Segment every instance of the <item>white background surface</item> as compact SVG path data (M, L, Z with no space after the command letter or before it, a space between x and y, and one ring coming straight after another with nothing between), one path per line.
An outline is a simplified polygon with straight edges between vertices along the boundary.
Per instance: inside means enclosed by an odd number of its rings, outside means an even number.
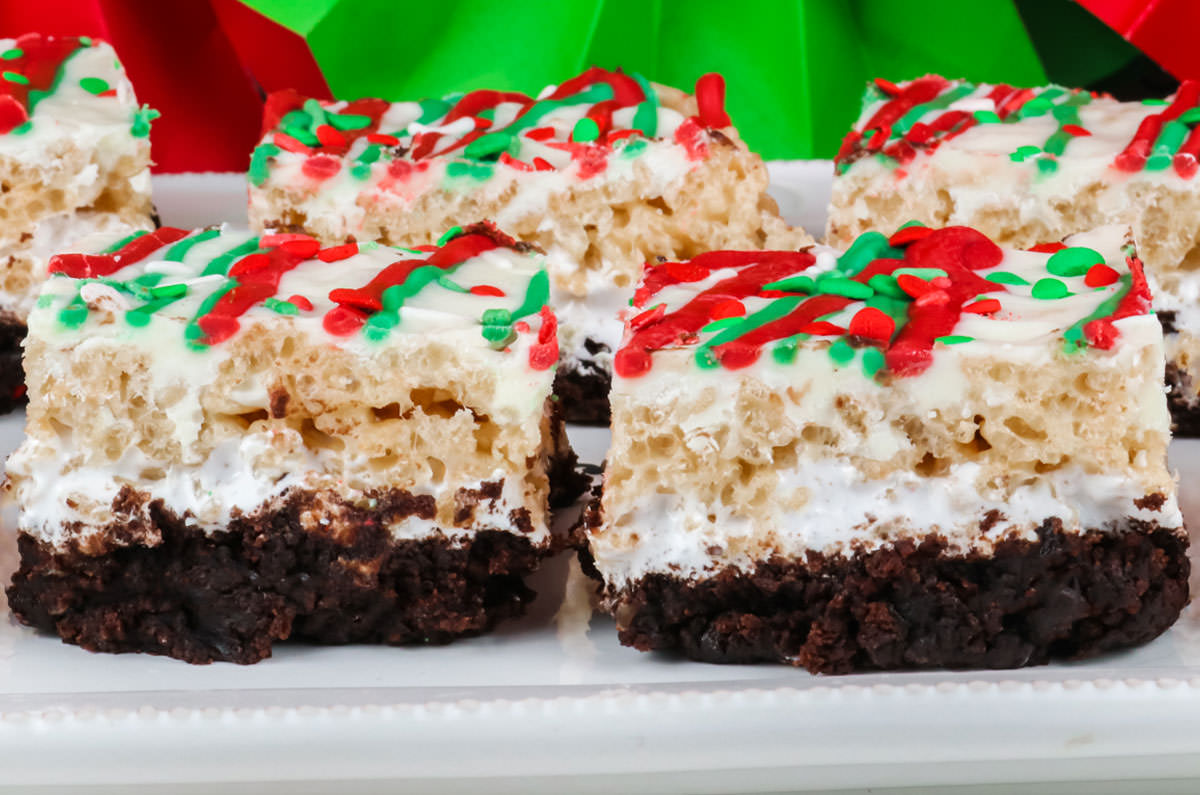
M573 791L760 791L1032 781L1111 781L1104 785L1064 784L1054 792L1110 792L1127 778L1164 779L1144 791L1196 791L1186 779L1200 775L1200 613L1191 605L1174 628L1147 647L1082 663L1000 672L937 672L820 677L779 666L713 666L620 648L609 619L595 616L590 623L555 621L567 566L559 559L536 576L538 596L530 614L491 635L437 648L277 646L274 657L254 666L194 666L148 655L93 655L0 618L0 790L25 791L30 783L108 785L161 782L296 781L275 792L346 791L354 781L366 791L387 791L386 781L405 779L422 791L550 792ZM244 188L239 176L156 177L156 197L164 222L185 227L244 217ZM828 194L829 163L772 164L775 189L785 215L819 235ZM1184 516L1200 527L1200 441L1173 443L1172 464L1180 469ZM608 432L575 428L571 433L583 460L599 462ZM20 440L22 416L0 418L0 454ZM0 573L6 583L15 553L9 529L0 540Z

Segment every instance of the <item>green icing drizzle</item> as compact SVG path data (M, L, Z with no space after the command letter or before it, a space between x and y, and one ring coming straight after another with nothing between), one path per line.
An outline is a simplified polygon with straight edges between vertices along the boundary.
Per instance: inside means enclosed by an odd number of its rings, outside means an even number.
M280 154L282 150L277 145L270 143L264 143L256 146L252 153L248 174L249 181L255 186L261 186L267 179L269 172L269 159Z
M220 235L220 229L208 229L184 238L171 246L161 258L166 261L182 262L193 247L198 244L216 237Z

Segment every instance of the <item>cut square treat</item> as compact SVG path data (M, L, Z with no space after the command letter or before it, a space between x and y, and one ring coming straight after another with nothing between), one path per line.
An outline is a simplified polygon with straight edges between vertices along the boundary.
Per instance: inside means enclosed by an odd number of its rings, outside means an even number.
M671 649L712 662L779 661L821 672L938 667L1013 667L1084 656L1148 641L1171 625L1188 598L1187 540L1166 460L1168 416L1163 387L1162 331L1150 308L1150 293L1124 227L1107 227L1032 251L1004 250L973 229L910 227L889 238L866 232L843 254L822 247L796 252L713 252L648 268L615 361L611 447L600 509L588 531L590 552L623 643L645 650Z
M556 319L546 305L548 279L538 252L484 225L450 233L438 246L403 251L369 243L324 248L306 235L259 236L225 229L163 229L136 238L107 254L57 254L30 320L25 359L30 390L26 439L7 464L19 510L20 567L7 593L19 620L92 650L152 652L195 662L253 662L269 655L273 641L438 643L487 630L498 620L519 614L532 595L522 580L555 545L546 517L552 477L573 463L550 390L557 353Z
M353 238L406 246L426 243L449 226L491 219L508 232L546 250L553 304L562 322L563 360L557 385L568 419L585 422L606 421L612 353L621 338L618 310L626 308L644 261L651 256L687 257L712 248L793 247L812 242L804 232L784 225L766 191L768 176L762 160L743 145L724 110L724 83L717 74L700 78L694 96L626 74L593 68L532 98L520 93L483 90L414 102L359 101L322 103L290 93L273 95L266 104L265 136L251 158L249 212L252 226L260 230L305 231L329 243Z
M10 410L24 391L20 360L20 341L49 256L79 238L96 231L125 233L153 228L149 171L150 160L149 125L156 112L138 106L131 84L110 45L84 37L55 37L30 34L0 42L0 211L0 410Z
M963 224L977 228L1002 244L1026 247L1113 222L1130 225L1155 288L1156 306L1166 331L1167 379L1172 387L1169 398L1177 433L1200 434L1200 225L1183 219L1200 218L1200 129L1200 82L1188 81L1167 101L1123 102L1084 91L1053 86L1036 89L970 83L930 75L898 86L881 80L868 91L862 114L838 154L827 242L842 247L868 228L886 232L911 219L935 225Z

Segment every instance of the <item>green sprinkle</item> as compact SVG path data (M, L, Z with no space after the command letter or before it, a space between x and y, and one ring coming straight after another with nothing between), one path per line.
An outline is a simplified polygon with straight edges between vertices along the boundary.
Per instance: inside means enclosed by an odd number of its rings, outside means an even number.
M701 332L709 333L713 333L737 324L741 322L742 317L726 317L711 322L701 328Z
M941 343L945 345L952 345L965 343L973 341L975 338L969 336L955 335L948 335L935 338L935 342Z
M1177 119L1179 122L1190 125L1200 121L1200 107L1193 107L1183 112Z
M462 234L464 229L460 226L456 225L447 230L437 241L437 245L440 247L445 245L452 239Z
M772 355L776 362L783 364L790 364L796 359L798 342L808 337L808 335L800 334L781 341L772 349Z
M253 186L261 186L266 180L269 174L269 159L278 155L282 151L277 145L270 143L259 144L253 151L248 171L248 177Z
M1044 300L1054 300L1066 297L1072 294L1065 283L1055 278L1044 278L1037 281L1033 286L1031 294L1035 299Z
M938 268L902 267L893 271L893 276L897 277L901 275L910 275L928 281L940 277L947 277L948 275L945 270Z
M509 325L513 319L512 315L508 310L492 308L484 311L481 317L481 323L486 326Z
M143 138L149 135L151 122L161 116L160 112L147 106L143 106L134 112L131 128L131 133L134 137Z
M104 80L97 77L90 76L80 79L79 84L82 89L91 94L98 95L110 89L109 84Z
M0 74L3 78L9 82L15 83L21 85L28 85L30 81L28 78L21 74L9 71L0 72Z
M32 120L23 123L9 132L10 134L17 135L22 135L28 132L32 127Z
M280 131L284 134L290 136L306 146L320 146L320 140L315 134L309 131L306 127L292 126L283 126Z
M1075 277L1084 276L1093 265L1104 263L1104 257L1095 250L1085 247L1070 247L1061 250L1051 255L1046 264L1046 270L1054 276L1063 277Z
M885 355L879 348L873 347L868 347L863 350L861 362L864 374L869 378L873 378L883 367L885 363Z
M464 156L473 159L482 159L499 156L499 154L511 148L515 144L519 148L519 140L510 134L503 131L499 131L486 134L468 144L464 150Z
M646 137L651 138L655 137L657 133L657 119L658 115L657 96L653 88L642 75L634 73L633 78L638 83L647 99L638 105L631 123L631 127L641 131Z
M1005 271L996 271L983 277L988 281L999 284L1012 285L1029 285L1028 281L1020 276L1011 272Z
M898 299L908 299L907 294L899 287L895 276L886 274L875 274L869 279L867 283L876 293Z
M839 338L828 348L828 354L835 363L841 365L847 364L855 358L856 350L843 338Z
M87 306L78 296L71 304L61 310L59 314L59 320L61 324L68 328L77 328L85 322L89 311Z
M622 151L622 156L630 159L647 148L647 142L643 139L632 139L626 138Z
M441 276L435 280L438 285L453 292L464 293L470 292L469 290L453 281L449 278L445 276Z
M1023 145L1009 155L1010 159L1014 162L1022 162L1028 158L1041 152L1039 147L1032 145Z
M291 110L281 118L279 124L279 129L284 130L297 127L307 130L313 126L313 116L302 110ZM319 110L319 103L317 107Z
M22 57L24 54L23 50L19 48L11 48L0 54L0 59L7 60L14 60Z
M875 292L869 285L853 281L847 278L835 276L820 278L817 283L817 289L820 293L837 295L857 300L869 299Z
M576 142L589 142L594 141L600 136L600 131L597 123L592 119L586 116L578 120L573 129L572 136L572 140Z
M797 292L814 293L816 290L816 284L812 278L804 275L798 275L763 285L763 290L775 290L789 292Z
M179 298L187 294L189 290L188 286L183 283L175 283L151 288L148 292L151 298L158 299L174 299Z
M371 119L369 116L356 114L339 114L326 112L326 123L340 131L362 129L368 127L371 123Z
M78 40L81 46L86 47L92 46L93 42L92 37L84 35L86 36L79 36Z
M349 171L352 177L363 182L370 177L372 169L370 163L357 162L350 167Z
M1141 101L1143 105L1152 106L1168 105L1169 101L1165 99L1161 98L1146 98Z
M1037 158L1035 162L1040 174L1047 174L1055 172L1059 166L1056 159L1049 156Z
M145 308L131 309L125 313L125 321L130 325L136 327L143 327L149 324L152 316L150 312L144 311Z
M993 111L987 110L974 111L973 115L977 123L983 124L994 123L1000 123L1001 121L1000 117Z
M304 111L292 111L296 113L302 113L307 117L307 121L301 125L307 128L311 128L327 122L329 115L319 101L310 97L302 105Z
M488 163L474 163L469 161L457 160L448 164L446 168L446 177L453 178L461 177L466 178L472 178L481 181L488 179L493 172L493 166Z
M285 301L274 298L268 298L263 302L267 308L281 315L296 315L299 311L298 307L293 304L289 301Z
M862 233L838 259L837 270L846 275L852 276L858 273L870 263L881 258L903 258L903 252L890 246L887 237L881 233L876 231Z

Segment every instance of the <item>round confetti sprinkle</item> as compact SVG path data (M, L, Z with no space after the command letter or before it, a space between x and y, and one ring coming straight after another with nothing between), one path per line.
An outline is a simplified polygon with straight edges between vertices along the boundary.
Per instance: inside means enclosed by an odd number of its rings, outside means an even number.
M1061 250L1051 256L1046 263L1046 270L1053 275L1061 277L1077 277L1085 275L1093 265L1103 263L1105 258L1093 249L1082 247L1070 247Z
M848 342L843 339L838 339L829 347L828 352L829 356L836 364L843 365L848 363L853 360L856 354L855 350Z
M864 374L869 378L873 378L883 367L885 363L885 355L880 349L873 347L868 347L863 350L862 357L862 365Z
M1087 272L1085 278L1085 282L1086 286L1095 288L1102 287L1115 283L1120 277L1117 271L1102 263L1099 263L1092 266Z
M588 117L583 117L574 126L571 136L571 140L577 142L591 142L598 139L600 133L598 125L595 120Z
M1064 282L1056 278L1044 278L1037 281L1033 286L1031 294L1035 299L1044 300L1054 300L1063 298L1072 294Z
M79 84L83 90L94 95L99 95L110 89L109 84L101 78L89 76L80 79Z

